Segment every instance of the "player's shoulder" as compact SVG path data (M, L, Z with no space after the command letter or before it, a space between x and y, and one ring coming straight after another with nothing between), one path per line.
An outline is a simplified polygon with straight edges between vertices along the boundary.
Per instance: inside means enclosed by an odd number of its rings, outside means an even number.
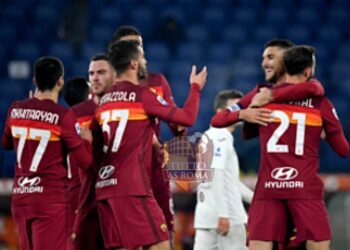
M75 105L71 108L74 113L77 117L84 115L92 115L95 110L98 106L92 99L90 99Z
M204 132L204 136L208 136L214 143L224 144L229 142L229 139L226 133L225 128L217 128L211 127L206 131Z
M146 80L145 78L141 83L141 85L147 87L157 86L161 86L168 83L167 82L166 79L164 75L160 73L159 73L152 72L148 73Z

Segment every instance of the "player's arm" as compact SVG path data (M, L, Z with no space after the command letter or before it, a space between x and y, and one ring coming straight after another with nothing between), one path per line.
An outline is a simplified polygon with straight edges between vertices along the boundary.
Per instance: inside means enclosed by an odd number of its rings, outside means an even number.
M165 75L160 74L162 87L163 87L164 95L164 99L169 105L177 107L176 102L175 104L174 100L170 86L167 80L164 76ZM168 123L168 125L172 132L175 136L185 135L187 133L187 129L185 127L172 123Z
M205 66L200 73L196 74L196 68L197 67L193 66L190 79L191 85L190 93L188 98L183 108L179 108L169 105L164 99L145 88L142 93L143 106L147 114L153 116L158 117L163 120L167 122L172 122L184 126L191 126L194 124L197 117L199 105L200 93L201 89L204 87L206 80L207 72Z
M75 116L73 112L69 110L64 117L62 122L61 131L61 136L65 144L68 149L69 156L71 160L75 163L77 167L83 168L87 168L91 165L92 159L91 150L91 146L90 142L86 140L81 138L78 134L75 123Z
M279 102L295 100L303 99L313 97L324 96L324 89L321 83L316 79L311 80L303 83L293 84L277 88L261 88L257 94L253 98L251 102L250 106L255 107L260 107L272 102Z
M248 203L250 204L252 202L253 196L254 195L253 191L249 188L239 179L238 178L237 186L239 191L241 195L243 200Z
M90 129L92 133L93 140L92 141L92 147L93 163L93 167L95 170L98 169L102 162L103 156L104 156L103 149L104 142L103 138L103 134L102 129L98 122L96 118L96 115L94 115L91 121L90 128Z
M263 126L267 126L271 119L271 110L263 108L254 108L240 109L239 105L234 105L225 110L219 112L214 115L211 121L211 125L215 127L226 127L231 125L240 121L244 121L258 124Z
M12 104L8 111L7 117L3 134L2 139L2 145L5 150L10 150L14 149L13 139L12 136L11 129L9 123L10 119L10 115L12 108Z
M325 97L321 105L321 110L323 122L323 126L326 134L326 139L330 144L332 148L339 156L346 157L348 156L350 151L348 142L344 134L343 129L340 122L335 109L331 102Z

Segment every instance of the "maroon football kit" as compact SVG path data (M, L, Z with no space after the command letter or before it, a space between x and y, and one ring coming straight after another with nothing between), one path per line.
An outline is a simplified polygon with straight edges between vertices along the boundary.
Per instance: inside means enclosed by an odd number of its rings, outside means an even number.
M169 231L174 231L174 217L172 203L172 199L169 182L164 176L162 167L164 162L163 148L159 148L153 145L153 152L151 172L151 184L154 196L163 212L166 219L167 224ZM156 94L164 99L168 104L172 106L177 106L174 102L171 90L169 84L166 79L162 74L154 73L149 73L147 78L140 82L140 86L144 86L147 87ZM154 131L157 137L159 142L162 142L161 138L160 129L160 125L159 120L155 119L154 127ZM175 135L179 135L177 128L174 124L170 123L169 122L169 126L174 134ZM185 129L181 134L186 133Z
M2 142L5 149L15 149L16 153L15 174L12 196L12 202L11 207L19 232L21 243L21 249L65 249L67 245L68 234L67 215L69 208L67 193L68 181L68 170L66 162L67 153L76 161L76 167L87 168L91 165L90 143L80 138L75 127L75 116L71 111L49 99L42 100L32 98L22 101L15 101L9 109Z
M94 139L94 147L102 149L103 155L100 166L97 170L98 174L95 186L102 226L104 240L106 248L119 247L133 248L168 240L169 232L167 228L163 213L155 201L150 181L152 153L152 140L154 133L154 118L158 117L167 122L172 122L184 126L191 126L195 121L198 112L200 89L197 84L192 84L189 97L182 110L168 104L161 96L157 95L145 87L135 85L129 82L116 82L100 100L100 106L96 111L91 127ZM113 223L115 231L111 232L110 223ZM110 231L108 235L114 237L107 237L106 230ZM127 216L129 223L124 223ZM147 231L141 228L150 228ZM143 219L139 218L141 214Z
M75 213L75 218L71 238L73 241L73 250L99 250L104 249L102 234L99 221L95 192L96 175L95 166L87 169L78 169L78 173L80 190L77 198L78 207ZM79 126L89 128L90 126L93 115L98 106L92 98L82 103L73 106L72 109L76 116Z
M265 217L258 214L261 209L269 209L267 210L272 212L273 208L266 208L263 201L255 202L260 194L256 193L253 204L251 206L250 213L250 217L254 217L251 212L256 211L255 223L256 228L255 232L251 230L252 226L249 227L249 239L263 239L253 235L258 235L262 236L264 240L269 240L290 241L290 240L286 233L289 223L296 223L299 227L297 234L293 233L287 234L297 236L295 240L293 236L293 244L298 245L300 241L304 241L309 236L305 229L307 226L301 229L300 222L290 221L291 216L295 217L296 210L292 208L294 202L289 202L291 211L287 211L285 204L274 204L273 200L270 204L281 207L280 211L273 212L282 216L275 220L271 218L270 225L266 225L267 221L263 218ZM312 81L295 85L287 85L273 88L273 92L274 101L279 102L284 100L297 99L301 99L314 96L322 96L324 91L320 83L313 79ZM239 112L236 112L235 109L231 109L214 117L212 123L216 126L226 126L237 121ZM324 207L323 209L319 209L320 216L314 214L314 218L322 218L323 224L318 228L327 228L323 232L323 237L329 236L329 226ZM241 99L240 107L244 108L248 107L253 96L258 92L260 87L264 87L267 85L258 85L256 88ZM257 128L258 126L245 123L244 130L245 137L253 137L259 135ZM275 177L280 178L279 176L286 173L291 174L294 170L290 168L283 168L274 170ZM333 146L334 142L342 141L342 139L338 137L333 137L331 141ZM275 137L269 143L270 147L274 148L276 138ZM313 189L319 190L320 184L315 178L314 181L318 183ZM268 182L266 187L270 187L270 184L276 185L276 182ZM322 207L322 201L316 201L319 203L316 206ZM300 201L299 207L300 211L304 208ZM308 99L306 99L302 105L307 105ZM280 245L280 249L284 249L285 245ZM305 222L305 225L314 223L312 222ZM248 221L253 224L253 218ZM286 225L281 224L284 220ZM296 183L296 185L303 185L300 183ZM270 238L273 233L275 237ZM310 116L316 118L313 114ZM284 162L289 161L286 158ZM287 185L286 183L278 185ZM274 220L277 224L272 223ZM276 228L272 229L275 224ZM273 87L271 85L266 87ZM285 166L288 167L289 163ZM300 249L304 249L302 246Z

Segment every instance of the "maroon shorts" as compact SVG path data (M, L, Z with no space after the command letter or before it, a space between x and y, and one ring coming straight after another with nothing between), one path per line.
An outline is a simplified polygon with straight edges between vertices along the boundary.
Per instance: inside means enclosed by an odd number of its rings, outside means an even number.
M67 215L69 212L69 206L66 204L41 204L39 205L30 205L20 206L12 205L11 210L18 229L20 241L20 249L25 250L29 250L66 249L68 244L68 233L69 229L67 221Z
M321 200L255 200L249 210L248 229L248 240L256 240L286 242L289 236L288 232L288 228L291 224L295 225L296 230L296 236L299 243L308 240L318 241L329 240L331 239L330 225L324 202Z
M106 248L118 248L122 247L127 248L133 248L150 245L164 241L169 240L169 234L163 214L157 203L153 197L147 197L127 196L125 197L115 197L104 200L98 202L98 208L104 242Z
M165 177L163 174L162 163L158 163L160 162L154 157L152 159L152 170L151 183L154 196L165 217L166 221L169 231L173 231L174 229L174 219L173 202L170 190L170 186L169 182Z
M72 244L72 249L77 250L82 250L80 249L89 250L101 250L105 249L99 219L97 206L88 211L84 211L78 210L76 215L73 228L73 232L71 236Z

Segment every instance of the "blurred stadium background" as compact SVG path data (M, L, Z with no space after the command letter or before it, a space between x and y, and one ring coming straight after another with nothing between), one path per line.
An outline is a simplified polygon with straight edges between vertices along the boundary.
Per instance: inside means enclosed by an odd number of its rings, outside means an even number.
M317 47L317 65L316 76L323 84L329 97L336 107L348 139L350 136L350 0L0 0L0 129L3 130L7 109L13 100L26 98L29 90L33 89L31 68L34 61L39 57L45 55L57 56L64 62L66 80L74 76L86 76L90 57L96 53L104 51L114 31L118 26L128 24L137 26L143 35L149 71L160 72L166 76L172 88L175 100L180 107L187 97L190 66L195 64L208 66L208 83L203 93L198 120L191 131L203 131L207 128L212 114L213 99L219 90L233 88L246 92L264 79L260 64L263 47L266 41L273 38L287 38L298 44L307 44ZM350 159L342 159L334 154L326 143L322 143L320 150L321 165L320 170L325 177L327 193L326 197L334 234L333 249L340 250L350 249L350 197L347 192L350 187ZM9 181L14 173L15 152L6 152L0 149L0 193L1 197L0 208L0 249L17 249L17 242L14 232L13 222L9 216ZM175 208L177 212L177 249L191 249L193 231L191 221L194 201L193 195L177 193L175 197ZM259 160L259 150L257 141L243 142L237 132L235 145L239 155L243 174L253 176L257 171ZM165 125L162 133L165 140L172 137ZM254 185L254 177L246 177L247 182Z

